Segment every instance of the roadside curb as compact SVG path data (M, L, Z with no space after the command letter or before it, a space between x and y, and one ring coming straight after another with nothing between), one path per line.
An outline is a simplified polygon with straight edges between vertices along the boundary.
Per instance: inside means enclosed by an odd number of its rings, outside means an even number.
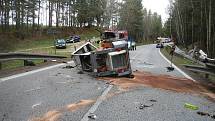
M183 75L187 78L195 82L197 81L183 71L179 68L173 63L172 62L172 66L176 69ZM159 48L159 54L170 64L171 64L170 60L168 60L161 52Z

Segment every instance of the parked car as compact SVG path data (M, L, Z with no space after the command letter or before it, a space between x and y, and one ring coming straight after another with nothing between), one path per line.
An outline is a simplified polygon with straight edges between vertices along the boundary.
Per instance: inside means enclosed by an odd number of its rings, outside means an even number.
M80 42L80 38L81 40L80 36L76 35L75 36L71 36L70 38L66 40L66 43L73 43Z
M164 47L163 43L158 43L156 46L156 48L163 48Z
M57 39L55 42L55 47L58 48L64 48L65 50L66 46L66 41L63 39Z

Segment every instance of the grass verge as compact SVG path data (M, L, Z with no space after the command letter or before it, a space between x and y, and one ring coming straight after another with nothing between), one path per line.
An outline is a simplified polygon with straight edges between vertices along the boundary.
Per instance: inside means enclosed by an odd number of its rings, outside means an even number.
M184 58L183 57L174 55L173 59L173 63L178 66L181 66L183 64L194 65L198 65L198 64L188 59ZM170 60L171 59L171 55L169 54L171 50L171 47L167 46L162 49L161 50L162 54Z
M2 62L2 70L15 69L13 68L23 67L24 65L24 60L12 60L8 61ZM44 60L32 60L33 63L37 65L38 64L40 64L44 62Z

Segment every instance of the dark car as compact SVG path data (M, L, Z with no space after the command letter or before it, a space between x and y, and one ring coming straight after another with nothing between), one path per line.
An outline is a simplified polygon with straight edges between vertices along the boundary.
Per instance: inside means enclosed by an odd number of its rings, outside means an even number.
M59 39L55 41L55 47L58 48L64 48L65 50L66 46L66 41L63 39Z
M80 38L81 40L80 36L76 35L75 36L71 36L70 38L65 41L68 43L73 43L80 42Z
M163 43L158 43L156 46L156 48L163 48L164 47Z

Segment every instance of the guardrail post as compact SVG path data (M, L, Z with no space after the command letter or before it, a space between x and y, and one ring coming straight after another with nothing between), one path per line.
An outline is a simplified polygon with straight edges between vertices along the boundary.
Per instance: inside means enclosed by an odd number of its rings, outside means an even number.
M76 52L76 46L74 44L74 49Z
M27 62L28 64L27 60L24 60L24 66L27 66Z

